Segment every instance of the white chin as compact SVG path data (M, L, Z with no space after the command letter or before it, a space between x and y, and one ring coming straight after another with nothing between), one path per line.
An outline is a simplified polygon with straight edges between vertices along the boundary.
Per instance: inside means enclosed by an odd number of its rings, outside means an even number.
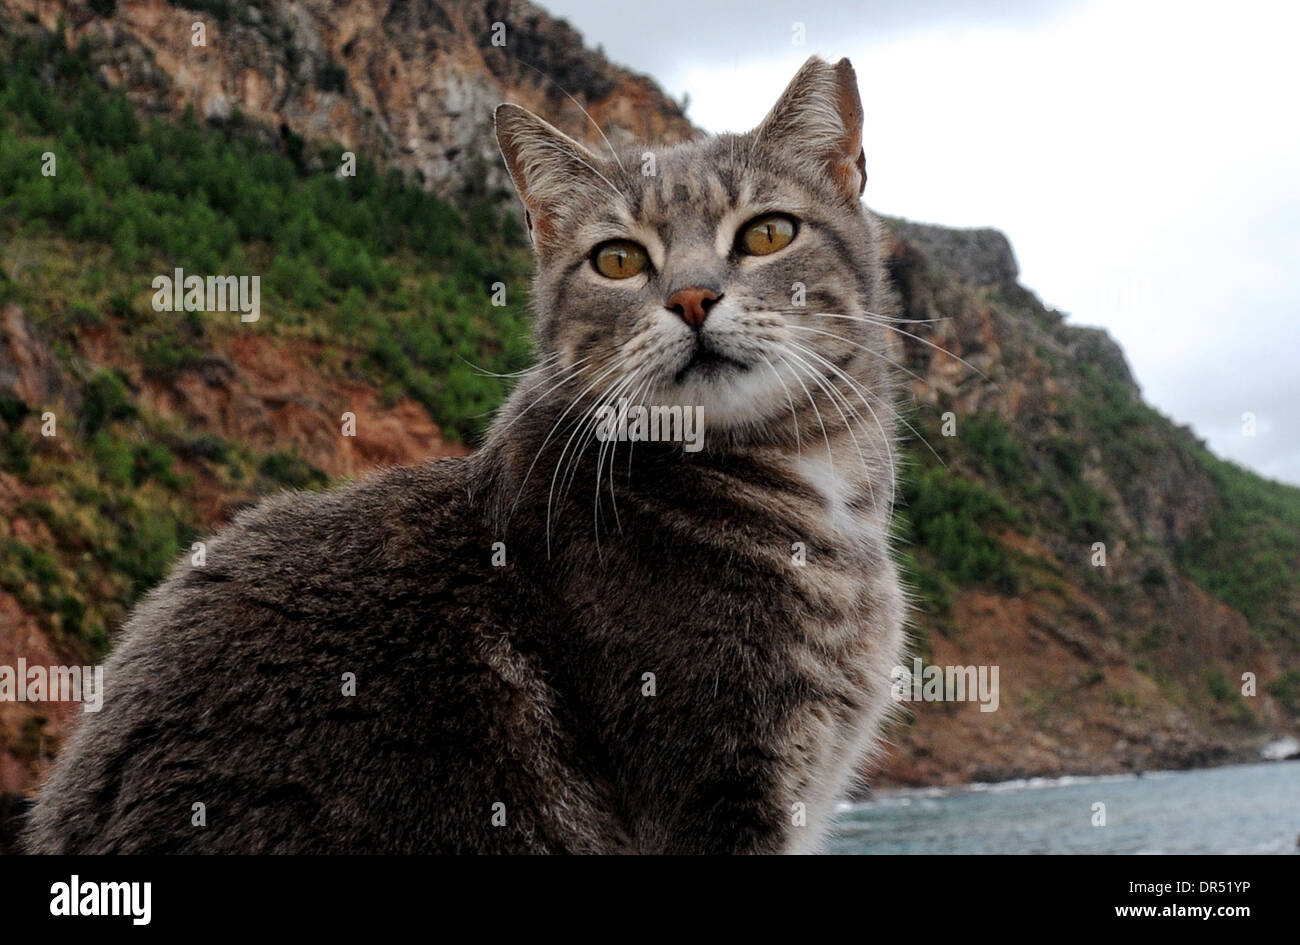
M766 366L761 365L744 370L729 366L707 372L693 372L678 382L669 381L653 394L652 403L667 406L702 407L704 430L734 428L761 422L770 418L780 411L789 409L785 392L777 378Z

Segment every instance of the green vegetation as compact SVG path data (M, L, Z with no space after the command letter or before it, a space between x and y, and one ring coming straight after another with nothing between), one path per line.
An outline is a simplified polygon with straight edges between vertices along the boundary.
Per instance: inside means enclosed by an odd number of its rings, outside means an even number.
M123 93L99 87L86 49L70 49L58 35L24 39L0 26L0 303L17 300L61 363L59 437L41 436L41 406L0 394L0 472L17 485L12 514L0 522L0 584L67 650L97 657L129 608L210 526L271 491L323 488L329 477L288 443L258 450L172 418L159 399L222 371L235 342L251 337L294 343L322 355L314 369L336 381L364 380L390 402L408 396L423 406L449 439L473 440L501 398L504 384L482 372L510 373L529 363L528 280L532 264L517 223L488 200L461 210L357 154L354 176L340 176L342 151L246 126L237 113L220 128L202 127L191 112L175 122L139 118ZM928 653L927 631L956 636L956 602L970 589L1035 595L1046 615L1101 634L1087 597L1107 603L1113 572L1080 564L1090 541L1122 539L1136 548L1147 536L1121 535L1108 498L1148 479L1154 451L1209 470L1222 497L1207 529L1185 544L1177 565L1209 592L1242 611L1261 634L1297 642L1300 497L1187 445L1136 395L1099 339L1096 355L1060 365L1083 383L1078 396L1014 427L991 411L960 416L957 437L940 437L937 425L908 416L943 458L918 445L901 456L896 557L920 614L915 622L921 654ZM1170 626L1145 622L1117 630L1135 668L1160 684L1164 697L1248 724L1254 717L1226 673L1174 665L1180 643ZM178 268L190 274L261 275L261 321L245 325L232 313L156 312L151 281ZM1075 711L1074 694L1041 685L1021 694L1030 718L1052 722ZM1117 709L1144 710L1149 688L1107 690L1101 672L1092 669L1077 685ZM1267 688L1289 713L1300 718L1300 673L1291 670ZM1168 596L1173 570L1165 563L1134 576L1142 593ZM244 3L206 0L184 5L218 19L243 16ZM346 71L328 64L313 79L321 90L344 91ZM507 306L490 304L495 283L505 284ZM95 13L111 13L113 0L94 0ZM990 301L1009 310L1020 303L1000 295ZM57 162L57 175L41 174L49 155ZM1043 317L1043 330L1055 330L1060 317ZM1109 482L1095 478L1098 452Z
M1300 718L1300 671L1294 670L1289 670L1268 686L1268 693L1281 704L1285 711L1295 718Z
M1293 488L1261 478L1228 461L1221 460L1202 447L1196 447L1196 456L1217 485L1223 503L1212 516L1209 527L1184 544L1179 562L1190 577L1208 591L1242 612L1257 631L1270 638L1300 642L1300 629L1295 621L1300 604L1295 578L1300 572L1300 494Z
M300 489L318 489L328 484L328 478L323 472L312 465L298 455L295 447L287 451L278 451L267 454L262 461L259 468L260 473L274 482L287 488Z
M1236 725L1252 727L1257 726L1259 722L1258 717L1236 685L1231 682L1221 669L1214 667L1206 672L1205 683L1209 696L1220 709L1225 720Z
M234 118L223 131L201 127L190 112L180 121L140 120L122 92L98 86L86 48L69 49L61 36L21 27L21 36L0 24L0 302L17 301L58 358L67 384L57 405L58 437L41 436L41 407L0 394L0 472L15 476L22 492L14 516L0 521L0 583L68 651L96 658L129 608L228 509L282 488L320 488L328 478L291 448L261 453L154 413L130 377L84 356L83 333L100 330L125 347L122 358L141 367L145 381L170 383L202 365L222 340L244 332L319 342L332 353L318 367L341 380L367 380L392 400L407 395L424 405L449 439L474 437L503 395L503 384L468 365L503 374L524 367L530 358L526 314L530 258L514 221L484 204L463 212L357 154L354 176L340 176L341 150L314 148L291 134L278 151ZM152 279L178 268L190 274L262 275L261 320L244 325L234 313L156 312ZM233 13L235 4L185 4L222 18ZM507 306L491 305L492 286L505 284ZM340 70L318 78L333 89L345 81ZM96 2L94 12L108 14L113 4Z
M354 176L339 176L343 153L336 148L311 153L301 141L279 154L236 126L223 132L201 128L190 111L181 122L140 121L121 90L107 92L95 83L86 49L69 50L56 33L37 40L2 37L9 54L0 71L0 207L7 238L60 238L107 248L113 277L72 272L63 310L35 313L44 328L71 333L109 308L132 320L128 330L145 369L165 379L200 362L205 331L234 330L229 315L153 312L151 279L179 267L190 274L263 275L263 321L250 330L299 333L347 346L359 354L353 366L377 386L416 398L451 437L472 437L503 394L500 382L468 367L466 361L498 374L523 368L529 356L525 311L531 262L514 219L499 219L487 203L465 213L358 154ZM506 306L491 305L492 286L506 285ZM53 177L41 173L49 154L56 161Z
M1014 482L1026 472L1026 465L1023 451L1019 440L1012 429L995 413L975 413L961 419L958 430L961 441L981 462L987 471L1004 483Z
M902 576L924 618L921 622L949 635L955 631L952 612L958 587L983 584L1005 593L1015 593L1019 585L1017 572L1000 540L988 533L999 526L1017 526L1022 519L1015 508L974 479L964 478L939 465L926 465L918 453L904 451L900 467L899 507L894 520L896 543L895 557ZM924 652L928 643L918 625L918 642Z
M1169 422L1143 401L1133 387L1087 360L1080 360L1073 366L1085 380L1087 393L1076 402L1075 407L1085 430L1101 449L1111 478L1125 480L1142 476L1149 462L1150 443Z
M898 534L903 541L923 548L940 567L944 575L959 585L987 581L1011 593L1015 588L1015 577L1002 544L984 531L994 525L1013 525L1019 516L1011 506L976 481L962 478L942 468L919 468L913 463L904 471L901 487L904 509L898 518Z

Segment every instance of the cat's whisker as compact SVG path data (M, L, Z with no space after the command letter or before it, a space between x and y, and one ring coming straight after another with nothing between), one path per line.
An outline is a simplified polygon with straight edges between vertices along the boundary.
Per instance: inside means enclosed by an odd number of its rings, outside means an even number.
M537 450L533 460L521 482L519 490L511 507L512 516L523 494L524 489L532 472L556 429L577 403L605 377L619 366L615 364L602 373L572 400L548 433ZM535 406L536 402L531 406Z
M889 316L879 313L867 310L863 310L864 315L880 320L898 324L933 324L953 320L953 316L941 316L930 319L916 319L902 318L895 316Z
M577 377L581 372L582 366L591 359L585 356L574 363L564 377L517 414L509 420L499 432L504 433L511 426L530 411L542 403L552 392Z
M846 379L856 387L860 397L873 397L882 408L888 411L892 420L903 424L916 439L922 442L944 469L948 468L946 462L926 437L893 407L890 403L873 392L865 388L850 375L845 375ZM869 403L867 408L871 409Z
M576 438L581 434L582 438L564 475L569 476L568 469L572 468L574 476L578 470L577 465L589 441L585 432L599 422L600 407L609 405L609 399L620 387L622 378L611 387L607 386L595 400L590 409L578 415L570 425L573 431L557 459L556 466L548 493L546 535L547 539L548 557L550 552L550 532L554 491L558 476L561 482L565 478L560 476L560 469L565 457ZM624 359L620 359L597 379L602 380L611 373L624 368ZM560 501L563 502L568 489L567 485L562 491Z
M599 422L601 409L607 407L612 407L617 393L626 377L626 369L623 374L603 389L588 411L575 418L567 429L572 429L573 433L557 461L557 467L562 464L570 446L574 439L579 439L579 448L574 451L558 480L561 487L559 503L565 502L575 480L581 456L590 441L587 437L588 427L593 434ZM625 368L625 361L619 361L620 370Z
M560 486L559 505L565 503L577 476L581 457L590 441L588 432L594 433L599 421L599 415L602 408L612 406L612 399L622 380L621 376L606 387L594 401L591 409L574 419L567 429L573 430L557 461L557 468L562 465L564 470L559 475L558 482ZM578 440L577 447L565 464L564 460L574 440Z
M990 380L986 374L966 360L938 344L881 320L884 316L875 316L871 318L840 313L816 312L807 314L816 317L830 317L858 321L879 326L905 337L911 338L931 348L956 360L980 376L983 380Z
M821 414L813 396L800 377L796 365L783 355L783 359L793 368L792 375L803 389L816 415L824 437L827 453L828 466L833 473L833 460L830 442Z
M806 331L810 331L836 338L858 347L872 355L878 357L922 383L928 385L928 381L877 351L855 340L836 333L814 328L807 326L789 325L786 327ZM861 389L861 395L875 396L883 408L890 409L897 421L902 423L916 439L923 443L941 465L947 469L947 463L924 435L903 417L896 414L885 400L860 385L848 374L844 376Z
M865 396L866 390L857 380L829 360L809 349L792 342L791 346L816 359L843 379L852 392L856 393L866 407L877 427L888 464L890 485L889 508L892 509L894 503L895 463L891 436L886 430L875 410ZM865 420L857 410L846 400L846 405L865 428ZM876 502L872 477L868 475L867 480L874 506Z
M610 494L616 529L621 533L622 528L617 509L617 503L613 487L612 472L618 441L618 436L616 431L614 436L610 436L599 447L596 461L593 519L593 526L596 533L597 546L599 555L599 518L601 473L607 447L610 454L611 482ZM638 371L632 371L625 376L609 396L610 405L616 405L619 397L630 388L638 378ZM613 407L617 411L617 406Z
M920 383L929 386L929 382L923 377L917 374L887 355L859 341L841 334L810 326L790 324L785 327L789 329L816 333L843 341L853 345L882 360L892 367L905 373L910 377Z
M556 363L559 358L559 354L555 353L541 360L531 367L514 372L500 373L489 371L477 365L458 354L457 357L479 375L501 379L522 377L542 371Z
M799 429L797 415L790 390L771 361L760 351L759 355L767 365L782 387L786 395L794 428L796 451L797 455L802 456L801 447L801 437Z
M953 316L942 316L930 319L913 319L890 316L862 309L857 315L844 315L875 324L936 324L953 320ZM779 313L787 316L794 315L817 314L845 314L843 313L809 313L807 307L799 308L776 309Z
M654 388L654 379L651 372L647 371L647 376L632 398L632 403L644 403L644 400ZM630 439L628 446L628 461L627 466L629 482L631 477L631 470L632 456L636 441ZM611 496L613 493L613 482L614 466L612 461L610 468ZM643 366L637 370L644 370L646 366Z
M627 173L626 169L622 163L616 150L599 125L582 104L556 81L537 67L518 58L517 61L531 69L562 92L565 96L579 108L587 119L597 131L610 151L611 155L618 164L623 173Z
M834 395L839 394L840 398L857 419L865 437L865 422L842 395L819 372L812 370L811 364L793 351L802 351L803 353L819 357L809 349L802 348L796 345L790 345L790 353L808 369L813 379L827 394L828 398L843 420L845 430L849 435L858 454L871 496L873 507L878 514L880 511L870 474L871 467L861 449L851 423Z
M598 448L595 472L595 486L593 504L593 529L598 559L601 555L599 514L600 508L600 489L601 475L606 449L610 451L611 498L616 527L621 534L622 528L617 509L617 503L612 481L614 457L617 447L617 434L601 443ZM638 379L642 367L637 367L627 371L624 375L602 399L602 405L618 411L617 403ZM584 438L572 464L575 478L581 457L590 441L584 433ZM592 420L598 425L597 409L593 414ZM568 487L562 490L561 502L567 494Z
M634 402L642 402L647 395L653 390L654 384L654 380L652 376L648 376L636 393L634 398ZM627 475L628 480L630 481L632 468L632 456L635 445L635 441L630 441L628 452ZM613 464L611 464L611 491L612 487Z
M540 142L540 146L553 150L561 154L566 158L573 160L587 168L608 186L615 195L626 202L626 195L610 180L589 162L577 155L554 144L547 142Z
M596 405L588 410L580 411L566 430L571 427L573 431L557 459L557 467L552 479L548 495L546 525L547 555L550 556L550 533L552 518L551 512L554 488L560 465L574 437L585 426L588 419L593 416L601 400L597 397ZM621 361L612 364L575 397L552 427L546 439L550 439L576 405L601 383L606 378L621 368ZM546 444L544 442L533 462L534 467ZM530 475L533 467L529 468Z

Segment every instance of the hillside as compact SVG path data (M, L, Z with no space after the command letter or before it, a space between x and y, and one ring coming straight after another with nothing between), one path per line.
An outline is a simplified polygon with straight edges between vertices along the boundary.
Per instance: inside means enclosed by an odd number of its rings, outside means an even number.
M581 137L592 133L576 106L524 64L539 64L589 109L609 133L678 139L691 128L656 87L585 50L576 32L525 3L197 3L41 3L0 0L0 664L98 661L130 606L193 541L260 497L284 487L313 488L384 465L466 450L507 387L499 378L528 364L527 303L530 263L491 144L486 107L510 96ZM1144 404L1120 350L1103 332L1071 326L1019 284L1011 245L996 231L955 231L892 220L891 269L912 336L903 341L912 390L898 553L917 595L917 647L932 663L1000 665L1000 710L923 703L898 730L880 781L913 784L1208 764L1252 757L1264 740L1296 730L1300 707L1300 491L1268 482L1212 456L1200 441ZM26 793L57 750L76 706L0 702L0 795ZM262 318L153 311L151 279L174 270L263 275ZM480 38L499 17L511 26L508 53ZM187 49L194 20L209 23L207 50ZM356 177L336 176L345 149L358 153ZM1257 674L1258 696L1240 695L1243 672ZM339 436L345 412L356 415L356 437ZM41 436L45 411L56 416L57 436ZM1092 565L1094 542L1106 544L1106 566ZM47 152L57 156L57 175L40 174ZM506 305L492 305L493 284L505 284Z
M929 446L914 441L904 487L904 553L912 556L921 593L920 639L938 665L999 664L1004 695L997 712L921 703L885 771L889 778L912 784L1192 766L1247 759L1268 734L1294 730L1300 704L1300 490L1261 479L1212 455L1198 439L1145 404L1119 347L1102 331L1071 326L1016 282L1017 266L1006 238L992 230L956 231L895 221L892 272L908 318L936 321L904 341L916 405L912 424ZM1242 674L1257 678L1258 696L1242 696ZM953 413L957 435L944 436L940 417ZM1105 564L1100 566L1094 544L1105 544Z

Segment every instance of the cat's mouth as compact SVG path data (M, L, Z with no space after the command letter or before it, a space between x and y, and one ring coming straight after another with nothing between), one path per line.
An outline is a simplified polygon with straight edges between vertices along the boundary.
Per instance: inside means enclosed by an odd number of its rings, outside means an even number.
M712 379L730 370L742 372L750 370L748 365L725 355L701 341L696 346L692 355L685 365L676 372L673 380L679 384L689 377Z

